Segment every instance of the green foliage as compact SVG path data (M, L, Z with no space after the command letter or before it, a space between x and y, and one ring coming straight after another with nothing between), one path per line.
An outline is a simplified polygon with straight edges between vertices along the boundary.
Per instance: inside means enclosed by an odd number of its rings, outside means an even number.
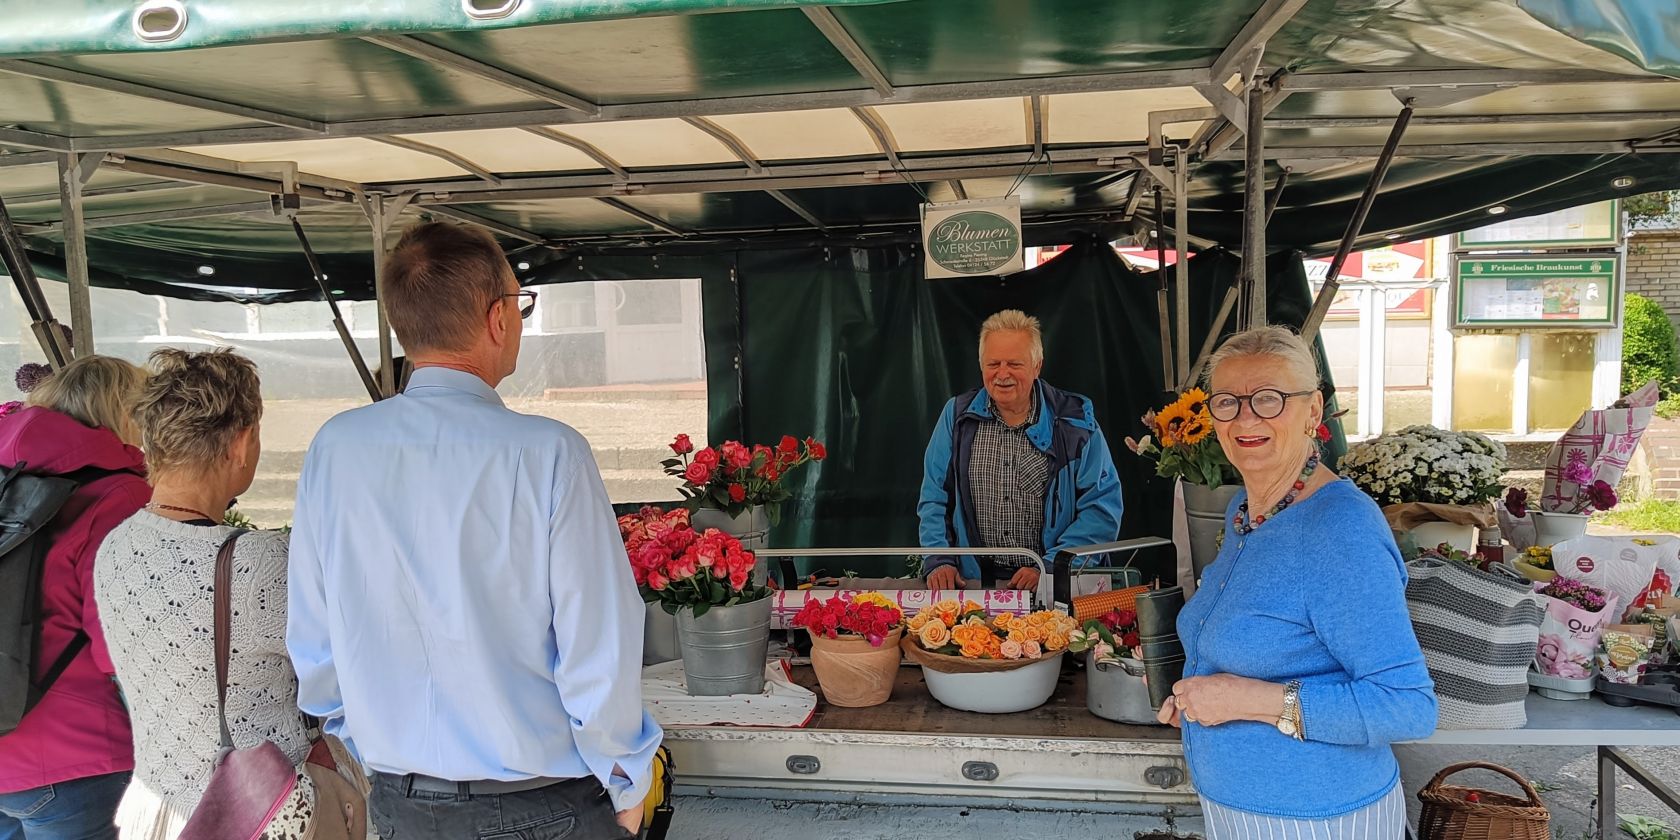
M1655 499L1644 499L1635 504L1619 506L1614 510L1594 515L1593 521L1638 532L1651 533L1680 534L1680 502Z
M1665 312L1652 300L1636 294L1627 294L1625 302L1622 385L1623 394L1629 393L1656 379L1663 396L1672 396L1680 392L1680 348L1677 344L1675 329Z
M1648 224L1675 220L1680 213L1680 191L1671 190L1648 193L1629 197L1623 200L1623 207L1631 224L1636 227Z
M1673 419L1680 418L1680 392L1664 397L1655 408L1656 415L1664 419Z
M1638 840L1680 840L1680 835L1670 826L1660 820L1640 815L1626 816L1618 815L1621 830Z

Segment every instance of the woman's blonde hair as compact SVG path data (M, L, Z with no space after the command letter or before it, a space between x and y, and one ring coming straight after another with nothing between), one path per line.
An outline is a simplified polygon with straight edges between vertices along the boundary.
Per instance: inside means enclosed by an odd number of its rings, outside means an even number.
M139 443L140 436L135 417L135 408L147 378L146 372L132 363L110 356L90 355L76 359L52 374L30 391L26 398L27 405L53 410L71 417L91 428L107 428L129 444Z
M1313 354L1305 341L1289 327L1275 325L1255 328L1236 333L1226 339L1208 360L1204 381L1210 386L1215 372L1219 365L1228 360L1241 357L1271 357L1277 359L1292 375L1302 388L1319 388L1320 382L1317 365Z
M150 358L152 375L139 401L138 412L149 469L155 473L178 470L201 474L227 451L235 435L258 424L263 410L256 364L227 348L204 352L191 352L172 348L155 351Z

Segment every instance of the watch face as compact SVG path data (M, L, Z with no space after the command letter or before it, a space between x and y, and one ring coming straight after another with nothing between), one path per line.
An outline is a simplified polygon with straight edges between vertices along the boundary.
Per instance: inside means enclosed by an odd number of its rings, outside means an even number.
M1279 721L1277 727L1282 734L1290 737L1294 737L1297 731L1294 721L1287 718Z

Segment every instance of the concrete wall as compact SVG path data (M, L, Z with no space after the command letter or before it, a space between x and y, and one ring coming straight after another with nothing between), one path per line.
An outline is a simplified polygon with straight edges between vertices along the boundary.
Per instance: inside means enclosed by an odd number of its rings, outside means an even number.
M1680 228L1670 229L1635 231L1629 239L1626 279L1627 291L1640 294L1657 302L1668 314L1671 320L1680 326Z

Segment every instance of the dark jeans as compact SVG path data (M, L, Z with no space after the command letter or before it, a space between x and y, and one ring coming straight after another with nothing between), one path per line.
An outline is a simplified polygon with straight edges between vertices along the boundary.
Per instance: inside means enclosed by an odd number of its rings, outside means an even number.
M13 793L0 793L0 840L116 840L115 812L130 780L129 771L69 781Z
M406 791L401 775L375 774L369 804L373 825L381 840L621 840L630 836L617 825L611 801L599 781L592 777L571 780L535 790L508 794L475 796L416 790Z

